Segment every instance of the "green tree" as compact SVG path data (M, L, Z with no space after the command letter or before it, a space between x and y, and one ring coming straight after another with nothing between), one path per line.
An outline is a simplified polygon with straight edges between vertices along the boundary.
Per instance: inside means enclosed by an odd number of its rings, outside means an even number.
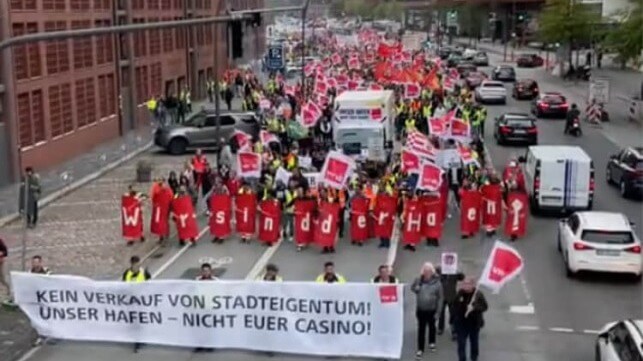
M549 43L558 43L573 47L583 42L587 42L591 40L592 32L594 26L600 23L600 16L592 11L578 0L547 0L546 4L539 20L539 34L542 41ZM571 51L568 59L571 63Z
M625 68L626 64L631 60L638 60L643 49L643 36L642 32L643 26L643 5L641 0L630 0L631 8L613 14L612 19L620 23L608 32L605 41L606 44L611 50L616 52L622 68Z

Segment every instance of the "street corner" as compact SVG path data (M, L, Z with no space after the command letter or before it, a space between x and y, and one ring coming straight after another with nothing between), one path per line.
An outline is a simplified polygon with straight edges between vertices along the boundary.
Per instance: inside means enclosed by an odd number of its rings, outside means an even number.
M24 353L32 347L37 335L28 318L17 307L2 305L0 308L0 353L3 361L14 361L19 359Z

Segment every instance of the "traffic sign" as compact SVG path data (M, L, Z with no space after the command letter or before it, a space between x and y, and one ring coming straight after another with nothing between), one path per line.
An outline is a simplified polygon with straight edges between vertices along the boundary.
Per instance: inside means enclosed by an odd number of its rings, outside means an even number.
M284 51L283 46L279 45L273 45L269 47L268 51L266 64L268 69L273 70L279 70L283 69L284 65Z

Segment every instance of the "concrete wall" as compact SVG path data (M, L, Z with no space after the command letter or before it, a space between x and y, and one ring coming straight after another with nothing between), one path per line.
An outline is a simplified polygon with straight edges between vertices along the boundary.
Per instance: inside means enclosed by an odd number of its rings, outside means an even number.
M9 170L10 168L10 161L8 152L0 151L0 186L4 185L9 184L11 179ZM0 150L8 149L8 132L4 123L0 123Z

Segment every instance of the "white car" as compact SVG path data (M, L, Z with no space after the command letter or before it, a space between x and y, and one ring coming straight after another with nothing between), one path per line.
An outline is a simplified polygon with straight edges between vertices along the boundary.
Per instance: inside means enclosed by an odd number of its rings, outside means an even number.
M619 213L586 211L573 213L570 217L560 220L558 230L558 249L561 253L565 264L568 277L572 277L579 271L611 272L632 274L640 281L642 264L641 251L641 242L632 229L632 225L624 214Z
M463 53L462 58L466 60L472 60L474 57L478 52L477 50L469 48L467 48Z
M643 361L643 320L625 320L623 321L610 323L603 327L597 338L595 349L595 361Z
M475 97L477 101L481 103L494 102L498 102L502 104L506 104L507 92L503 82L487 80L481 83L475 90Z

